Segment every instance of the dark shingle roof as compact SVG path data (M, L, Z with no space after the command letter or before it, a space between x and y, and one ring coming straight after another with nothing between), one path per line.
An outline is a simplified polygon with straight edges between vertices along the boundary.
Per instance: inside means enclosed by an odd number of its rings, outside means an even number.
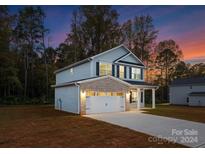
M188 95L191 96L205 96L205 92L192 92Z
M128 84L137 85L143 85L156 86L154 85L153 84L142 81L135 81L129 80L125 80L123 81L130 83Z
M128 62L120 60L119 62L123 63L128 64L139 66L144 66L144 65L140 63L136 63Z
M177 79L173 81L172 80L171 86L184 85L188 85L192 84L190 85L197 84L205 84L205 77L196 77L192 78L188 78L182 79Z

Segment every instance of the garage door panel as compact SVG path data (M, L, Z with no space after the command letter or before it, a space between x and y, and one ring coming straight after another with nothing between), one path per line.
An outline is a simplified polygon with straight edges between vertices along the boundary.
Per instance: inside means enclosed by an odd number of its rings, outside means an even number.
M86 98L86 114L100 113L111 112L120 112L124 111L125 107L125 98L121 96L90 96Z

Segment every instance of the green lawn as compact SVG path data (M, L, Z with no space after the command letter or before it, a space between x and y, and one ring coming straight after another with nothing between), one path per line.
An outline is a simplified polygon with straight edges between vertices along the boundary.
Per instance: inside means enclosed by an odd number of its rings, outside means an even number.
M142 110L146 112L144 113L150 114L157 115L161 116L170 117L181 119L193 121L198 122L205 123L205 107L196 107L182 106L170 105L167 104L163 105L158 105L157 104L156 109L144 109Z
M0 147L184 147L181 145L165 142L149 142L148 139L149 135L141 133L125 128L113 125L103 122L72 114L63 112L60 112L53 109L53 106L33 106L0 106Z

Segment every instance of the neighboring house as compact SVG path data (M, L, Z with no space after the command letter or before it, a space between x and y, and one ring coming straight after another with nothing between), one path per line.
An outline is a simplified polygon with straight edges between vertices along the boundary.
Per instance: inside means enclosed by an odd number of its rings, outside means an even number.
M181 105L198 106L205 106L205 77L200 77L198 78L194 78L178 79L173 81L170 86L170 103L173 104Z
M103 113L106 112L120 112L130 110L131 107L139 108L144 107L145 99L145 89L152 89L152 107L155 108L155 90L158 87L144 82L144 71L145 67L143 63L128 49L123 45L121 45L101 53L70 65L54 72L56 75L56 85L52 85L55 87L55 109L61 110L74 113L81 114Z

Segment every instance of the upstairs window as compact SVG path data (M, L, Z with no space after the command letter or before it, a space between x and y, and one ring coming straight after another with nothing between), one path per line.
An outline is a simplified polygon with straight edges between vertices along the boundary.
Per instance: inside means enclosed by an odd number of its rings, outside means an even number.
M119 76L120 78L124 78L124 66L121 66L120 64L119 69Z
M112 73L112 64L106 63L100 63L100 68L99 66L100 70L100 76L106 75L110 75L111 77Z
M141 69L139 68L132 68L131 77L132 79L136 80L140 80L141 78Z

